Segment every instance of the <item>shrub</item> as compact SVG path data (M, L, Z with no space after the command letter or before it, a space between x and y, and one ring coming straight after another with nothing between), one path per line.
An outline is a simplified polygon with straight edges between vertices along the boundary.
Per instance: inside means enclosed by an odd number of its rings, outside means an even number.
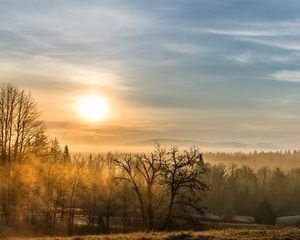
M275 214L271 204L266 200L263 200L258 206L255 211L254 216L256 223L263 224L267 224L274 225L276 221L276 214Z

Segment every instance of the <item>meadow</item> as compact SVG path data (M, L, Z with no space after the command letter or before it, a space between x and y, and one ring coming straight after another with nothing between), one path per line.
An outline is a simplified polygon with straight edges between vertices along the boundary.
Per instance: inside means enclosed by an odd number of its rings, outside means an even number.
M228 240L243 239L254 240L258 239L263 240L276 239L281 240L296 239L294 240L300 239L300 229L295 228L291 228L273 229L268 227L258 226L256 228L242 229L211 230L194 232L190 231L186 231L180 232L181 231L171 232L150 232L148 233L144 232L125 234L96 235L90 236L57 237L48 237L26 238L6 238L9 240L20 240L18 239L27 240L123 240L161 240L159 239L168 240Z

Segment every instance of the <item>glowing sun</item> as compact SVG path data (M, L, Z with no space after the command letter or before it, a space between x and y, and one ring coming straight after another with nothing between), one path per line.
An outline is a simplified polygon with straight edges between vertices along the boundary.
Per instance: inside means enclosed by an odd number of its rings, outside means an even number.
M88 121L93 122L95 122L103 120L108 116L109 112L109 104L107 100L107 99L97 95L89 95L80 98L78 104L78 110L81 117Z

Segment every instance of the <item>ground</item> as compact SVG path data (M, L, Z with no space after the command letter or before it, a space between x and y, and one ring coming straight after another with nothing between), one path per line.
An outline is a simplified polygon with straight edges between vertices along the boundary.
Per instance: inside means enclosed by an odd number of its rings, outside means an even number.
M300 228L284 228L276 229L262 228L257 229L237 229L215 230L204 231L194 232L190 231L176 232L156 232L146 233L116 234L107 235L85 236L61 237L51 237L29 238L6 238L9 240L123 240L160 240L158 239L167 240L230 240L240 239L255 240L271 240L278 239L283 240L298 239L300 240Z

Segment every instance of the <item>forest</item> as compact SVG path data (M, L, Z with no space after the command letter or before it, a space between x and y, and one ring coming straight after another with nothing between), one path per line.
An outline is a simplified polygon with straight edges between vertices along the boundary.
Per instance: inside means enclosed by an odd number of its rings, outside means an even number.
M196 147L181 149L176 146L162 146L156 141L151 152L129 153L113 152L94 154L72 152L67 145L61 145L58 139L47 136L45 124L40 118L36 103L29 93L21 90L11 84L3 83L0 88L0 164L0 215L1 234L22 233L27 234L68 235L102 233L121 233L138 231L194 229L200 229L208 213L220 216L229 221L233 217L238 215L255 217L257 223L274 224L276 216L293 215L299 214L300 180L299 151L236 153L203 153ZM262 216L261 206L269 209L268 216Z

